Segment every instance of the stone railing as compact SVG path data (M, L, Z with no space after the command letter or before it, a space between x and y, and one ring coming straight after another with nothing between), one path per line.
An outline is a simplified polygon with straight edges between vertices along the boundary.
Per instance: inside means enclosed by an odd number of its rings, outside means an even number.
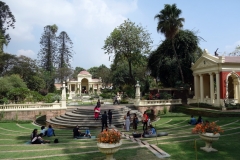
M8 104L0 105L0 111L13 111L20 110L18 111L31 110L43 110L60 109L67 109L64 107L62 107L61 103L43 103L39 104L35 103L36 104Z
M148 106L159 105L169 105L182 104L181 99L170 99L166 100L162 99L164 100L140 100L139 105L140 106L146 106L150 105Z

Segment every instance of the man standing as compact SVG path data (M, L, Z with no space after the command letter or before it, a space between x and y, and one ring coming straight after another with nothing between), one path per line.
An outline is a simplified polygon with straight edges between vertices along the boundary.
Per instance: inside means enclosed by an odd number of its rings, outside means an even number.
M104 111L104 115L103 113L101 120L102 118L102 133L103 131L104 126L107 127L107 116L106 111Z

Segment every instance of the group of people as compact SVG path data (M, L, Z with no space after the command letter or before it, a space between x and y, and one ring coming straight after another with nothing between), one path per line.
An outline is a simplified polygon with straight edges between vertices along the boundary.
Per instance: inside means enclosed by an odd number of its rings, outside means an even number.
M112 124L112 121L113 115L111 110L109 108L108 114L105 110L104 113L104 115L103 113L101 118L102 124L102 132L104 128L108 128L108 124L107 121L109 121L109 126L113 125Z
M124 118L125 120L124 129L125 127L126 131L129 131L131 122L132 122L133 126L134 132L136 131L138 126L139 120L136 113L133 114L133 117L131 117L130 112L129 110ZM148 126L150 126L150 119L147 114L146 111L145 111L143 115L142 121L143 125L143 131L147 130Z
M39 135L38 133L38 129L34 129L30 137L31 143L34 144L50 143L50 141L48 140L44 140L43 137L45 136L52 137L50 136L55 136L55 134L54 130L50 124L48 128L49 129L45 129L45 126L43 126L41 127L41 131Z
M194 125L203 123L203 120L201 116L200 115L196 121L196 119L192 114L190 121L188 122L190 125Z
M91 138L91 134L89 129L87 129L86 128L85 133L81 132L78 125L73 129L73 138L87 137Z

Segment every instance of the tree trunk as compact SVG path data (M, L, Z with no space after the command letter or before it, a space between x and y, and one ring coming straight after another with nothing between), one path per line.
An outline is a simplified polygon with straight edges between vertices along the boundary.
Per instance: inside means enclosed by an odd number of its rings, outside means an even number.
M182 81L183 85L184 83L184 78L183 73L181 67L180 60L179 62L178 56L175 49L174 44L174 39L172 39L172 46L174 53L175 56L177 61L178 66L180 73Z
M131 61L128 60L129 68L129 74L131 79L130 82L132 84L134 84L134 79L132 74L132 70Z

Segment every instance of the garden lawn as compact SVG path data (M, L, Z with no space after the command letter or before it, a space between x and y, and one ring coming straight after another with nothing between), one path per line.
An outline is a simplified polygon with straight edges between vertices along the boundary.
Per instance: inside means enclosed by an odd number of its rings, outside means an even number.
M188 124L188 121L190 121L190 116L176 113L167 113L166 115L162 115L159 121L153 122L153 126L157 129L157 132L168 132L170 135L166 136L150 138L141 138L141 140L146 141L150 144L154 144L172 156L166 159L177 160L192 160L197 158L199 160L239 160L240 142L240 118L236 117L219 117L217 118L203 117L202 116L203 120L207 120L211 122L215 121L224 131L221 135L218 141L213 142L213 147L219 151L217 152L212 152L208 153L199 149L205 146L205 141L201 140L198 134L193 134L191 133L193 126ZM138 125L138 132L142 132L142 125ZM196 139L196 144L194 143Z
M188 124L190 117L189 115L174 113L168 113L165 115L161 115L161 119L153 123L157 130L157 132L168 132L169 135L156 138L141 138L141 140L146 141L150 144L154 144L172 156L165 159L174 160L190 160L194 159L203 160L235 160L239 159L240 141L240 118L236 117L210 118L208 117L203 117L204 120L215 121L225 131L221 135L219 140L213 143L214 148L218 149L218 152L214 152L208 153L201 150L199 148L205 146L205 142L201 140L197 134L192 134L191 131L194 126ZM58 138L60 143L56 144L53 143L37 145L25 144L29 141L31 132L35 128L41 128L30 123L21 123L17 124L14 122L10 123L0 123L0 159L50 159L63 160L70 159L101 160L105 159L105 155L99 152L96 143L96 139L72 139L72 129L56 129L56 137L46 137L45 139L52 141L56 138ZM136 143L123 138L123 144L118 152L113 155L118 160L144 160L149 159L153 160L158 159L154 154L145 147L141 147ZM100 130L91 130L92 135L97 135ZM138 132L142 132L142 126L140 123L138 127ZM125 132L131 136L132 132Z

